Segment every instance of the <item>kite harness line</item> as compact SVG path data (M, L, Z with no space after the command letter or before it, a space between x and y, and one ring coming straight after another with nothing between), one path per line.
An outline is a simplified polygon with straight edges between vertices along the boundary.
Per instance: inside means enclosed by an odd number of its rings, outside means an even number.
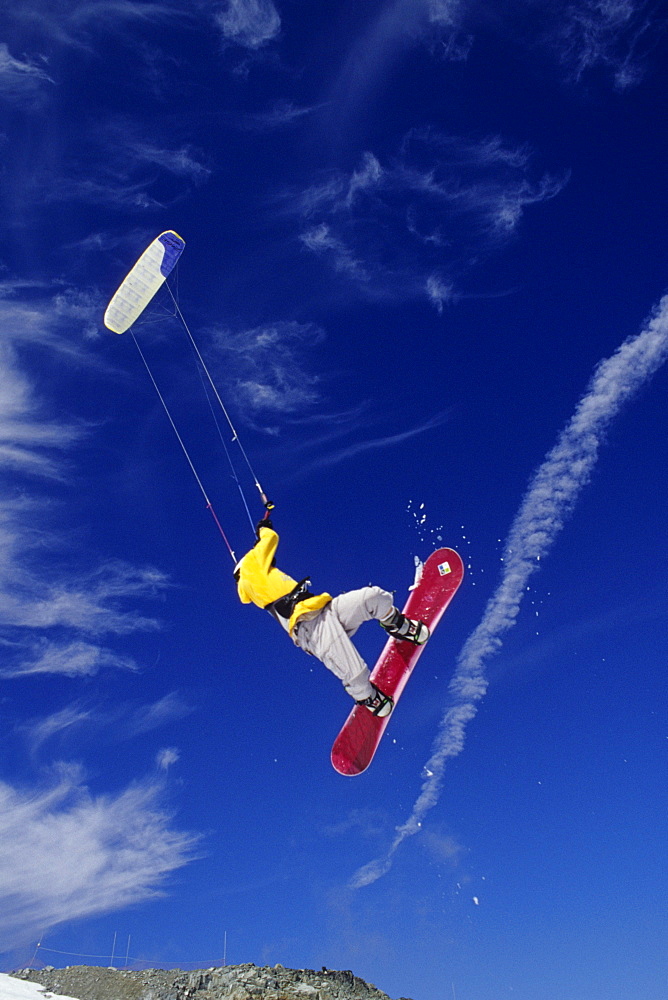
M236 563L236 556L216 514L183 440L178 430L163 396L132 330L130 330L131 336L168 419L198 485L205 500L207 509L211 512L216 525L234 562Z
M131 328L174 268L185 245L181 237L173 231L166 231L156 238L144 252L123 281L110 301L104 316L105 327L120 335L130 329L132 339L202 495L234 563L238 562L236 556L212 504L150 367ZM167 287L178 317L182 323L196 357L199 377L235 481L239 490L251 527L254 531L254 524L243 489L216 417L202 374L204 373L227 422L256 487L259 492L268 517L274 505L270 503L254 471L234 425L168 283Z
M244 460L259 492L263 503L267 505L268 499L252 467L247 454L241 442L227 410L220 396L209 371L187 324L176 299L168 282L167 287L173 302L177 314L183 325L201 367L211 387L233 435L232 441L237 443Z

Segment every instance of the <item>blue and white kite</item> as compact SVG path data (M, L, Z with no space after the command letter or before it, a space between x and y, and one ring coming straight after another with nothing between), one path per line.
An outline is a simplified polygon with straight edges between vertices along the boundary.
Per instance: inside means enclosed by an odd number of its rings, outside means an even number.
M155 295L175 266L185 246L185 242L175 231L166 231L157 237L143 253L123 281L111 300L104 315L104 325L112 331L121 334L130 328Z

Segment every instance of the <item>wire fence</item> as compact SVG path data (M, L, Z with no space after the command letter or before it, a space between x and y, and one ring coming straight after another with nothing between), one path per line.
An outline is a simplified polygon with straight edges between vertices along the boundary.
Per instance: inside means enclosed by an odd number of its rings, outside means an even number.
M52 960L48 960L49 955L78 959L95 960L96 964L104 961L108 967L139 971L143 968L180 969L218 968L227 966L227 936L225 933L223 955L213 958L191 961L174 961L163 958L158 959L142 958L130 955L130 945L131 937L128 936L126 948L116 950L117 939L115 934L112 948L105 954L78 953L47 947L38 942L29 962L25 964L23 968L42 968L48 964L53 964Z

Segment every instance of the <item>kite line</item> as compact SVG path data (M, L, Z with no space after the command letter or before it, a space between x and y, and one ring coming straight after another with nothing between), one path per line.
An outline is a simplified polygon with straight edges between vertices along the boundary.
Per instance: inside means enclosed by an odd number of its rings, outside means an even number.
M156 392L191 470L206 502L206 507L210 511L234 562L236 562L236 556L228 539L222 527L183 440L173 419L169 409L136 338L131 329L131 336Z
M172 230L160 234L147 248L124 279L107 306L104 317L105 326L119 335L129 330L144 366L209 510L234 562L236 556L218 518L204 486L145 356L131 328L166 280L176 265L185 246L185 241ZM185 330L196 358L198 374L222 445L252 529L254 524L245 494L229 450L226 444L203 376L206 377L232 433L232 441L236 443L266 509L273 508L253 468L229 414L168 282L167 287L178 316Z
M175 307L178 316L182 323L202 369L213 391L223 413L233 434L232 441L237 443L250 473L259 492L263 503L267 504L267 497L252 467L247 454L241 442L227 410L218 392L217 388L205 363L175 297L168 283L167 287Z

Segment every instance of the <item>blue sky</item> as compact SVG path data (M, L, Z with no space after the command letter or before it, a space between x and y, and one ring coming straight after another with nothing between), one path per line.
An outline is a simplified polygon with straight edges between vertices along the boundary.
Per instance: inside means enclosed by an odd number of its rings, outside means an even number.
M0 276L0 611L2 751L0 765L0 949L3 967L131 958L135 966L249 963L351 969L394 997L465 1000L660 1000L666 985L666 602L665 539L668 282L665 121L668 7L638 0L526 0L514 4L441 0L216 0L145 2L26 0L0 4L0 141L2 153ZM333 593L374 582L405 595L415 559L446 543L466 558L466 580L421 661L369 773L349 781L332 771L328 752L350 704L337 680L291 645L268 617L236 601L230 560L130 338L103 329L103 308L143 248L165 228L179 232L187 246L170 284L276 513L282 567ZM169 293L163 289L134 330L223 526L238 554L253 534ZM384 645L380 630L369 624L357 640L370 662ZM236 468L254 517L262 510L244 463Z

